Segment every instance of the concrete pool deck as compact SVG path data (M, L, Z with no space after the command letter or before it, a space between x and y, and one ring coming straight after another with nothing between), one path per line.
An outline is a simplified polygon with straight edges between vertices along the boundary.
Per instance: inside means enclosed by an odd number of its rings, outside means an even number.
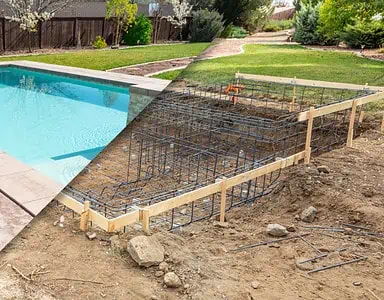
M65 186L57 183L53 180L14 158L10 154L3 152L0 148L0 251L10 242L63 190ZM1 62L0 67L17 67L52 73L57 75L75 77L75 78L128 87L137 102L141 101L140 105L134 106L128 111L128 120L134 119L146 105L150 103L149 99L155 97L169 85L170 81L122 74L113 73L40 63L25 61L16 61L12 62Z

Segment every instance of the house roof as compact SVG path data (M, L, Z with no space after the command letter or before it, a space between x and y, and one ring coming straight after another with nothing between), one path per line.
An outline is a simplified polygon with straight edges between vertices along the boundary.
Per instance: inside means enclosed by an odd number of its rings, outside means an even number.
M58 12L55 17L63 17L96 18L101 18L105 17L106 11L106 0L78 0L62 11ZM149 4L138 4L139 7L138 14L143 14L147 16L149 15ZM172 15L173 11L172 4L163 5L162 12L163 16L167 16ZM0 17L5 15L6 11L8 10L4 2L0 0Z

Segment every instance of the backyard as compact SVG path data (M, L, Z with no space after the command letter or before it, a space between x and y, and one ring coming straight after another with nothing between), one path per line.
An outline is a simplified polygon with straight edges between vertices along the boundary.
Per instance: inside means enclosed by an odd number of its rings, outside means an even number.
M384 85L384 62L375 61L358 57L354 54L349 52L312 50L296 45L246 45L244 54L210 60L201 61L191 64L185 71L181 73L181 78L189 82L203 83L205 82L216 83L226 81L233 79L236 72L284 77L295 77L305 79L340 82L357 84ZM155 76L158 78L171 79L172 75L177 75L177 72L167 73Z
M184 44L163 45L157 46L135 47L118 50L101 50L97 51L93 50L75 51L65 53L53 54L32 55L5 57L0 57L0 62L25 60L44 63L99 70L105 70L144 63L186 57L196 56L207 48L210 44L206 43L186 43Z

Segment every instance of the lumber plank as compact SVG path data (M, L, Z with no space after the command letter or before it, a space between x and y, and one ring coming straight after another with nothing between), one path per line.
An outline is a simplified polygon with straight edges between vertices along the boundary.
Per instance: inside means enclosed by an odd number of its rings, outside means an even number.
M311 144L312 140L313 126L315 110L314 107L311 107L309 113L308 125L307 130L306 138L305 151L305 164L309 164L310 163L311 153Z
M81 231L85 231L88 230L89 219L90 201L85 201L84 203L83 210L81 214L80 225L80 229Z
M349 128L348 132L347 143L347 147L352 147L353 143L354 127L356 117L357 105L357 100L354 100L353 102L351 115L350 118Z
M226 206L227 190L227 186L225 178L222 182L221 187L221 194L220 211L220 222L224 223L225 221Z
M109 220L109 223L108 232L112 232L116 231L125 226L131 225L136 223L140 221L140 214L138 209L137 211L123 215L114 219Z

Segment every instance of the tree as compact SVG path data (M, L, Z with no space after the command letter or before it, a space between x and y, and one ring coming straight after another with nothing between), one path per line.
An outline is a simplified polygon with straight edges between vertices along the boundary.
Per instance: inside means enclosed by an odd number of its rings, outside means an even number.
M69 5L73 0L4 0L4 2L9 9L11 14L5 18L17 23L19 23L20 30L28 32L28 40L29 52L32 52L32 43L31 34L38 30L38 24L49 20L54 17L55 13L63 9Z
M186 17L190 15L191 12L193 7L191 5L188 1L189 0L171 0L171 3L173 7L174 16L170 16L166 19L173 25L180 30L180 36L181 40L183 39L182 35L182 31L183 27L187 22Z
M114 45L118 47L120 43L121 39L121 31L127 31L130 24L134 22L138 11L138 7L136 3L133 3L129 0L107 0L107 9L106 18L115 20L116 26L116 31L114 39Z
M329 39L333 39L340 40L342 34L349 25L353 25L359 22L370 22L373 17L384 10L384 6L383 1L373 0L367 0L363 1L359 0L325 0L320 9L319 32Z
M211 10L214 8L215 0L189 0L190 4L193 6L193 10L197 11L198 10L202 10L204 9Z
M260 7L252 9L250 9L244 12L241 17L241 22L242 24L248 31L253 32L262 27L265 25L271 15L273 14L274 8L271 1L269 0L268 1L264 1L264 5Z
M301 8L296 14L294 21L294 25L295 31L292 36L293 40L299 43L304 44L318 44L322 42L322 36L318 33L317 29L319 21L319 15L320 3L315 6L310 3L306 4L302 3Z

